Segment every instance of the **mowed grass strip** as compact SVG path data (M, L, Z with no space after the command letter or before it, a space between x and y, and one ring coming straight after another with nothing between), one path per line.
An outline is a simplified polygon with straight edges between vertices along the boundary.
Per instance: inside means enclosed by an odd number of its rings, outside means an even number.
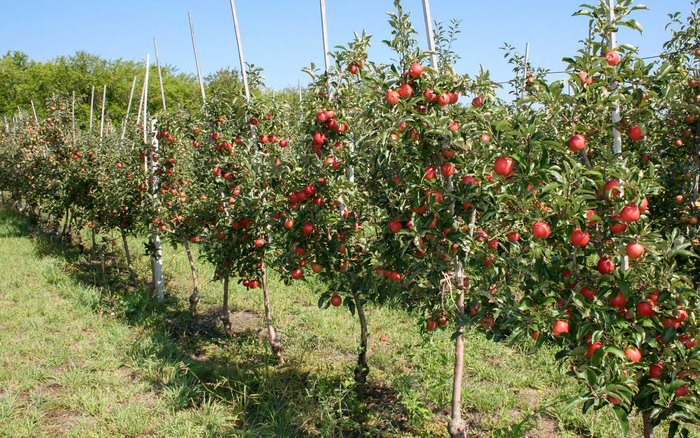
M452 384L453 346L449 339L452 328L425 334L417 323L425 318L396 305L367 306L370 329L370 384L358 391L351 378L358 347L359 323L344 307L319 309L316 304L323 285L312 280L287 286L271 274L272 304L276 326L284 341L285 365L280 366L270 356L262 320L262 293L232 286L231 307L238 330L232 338L223 337L218 322L221 284L208 281L212 268L199 261L202 300L197 318L189 317L187 299L191 290L189 267L184 251L166 248L167 300L163 305L153 301L143 279L148 278L148 259L142 254L143 240L130 239L140 280L130 284L118 247L107 246L119 256L104 268L96 255L68 249L41 236L27 219L6 207L0 209L0 437L220 437L444 437ZM473 437L518 437L530 429L529 437L611 437L622 436L609 409L582 416L578 409L566 411L558 400L574 394L575 387L559 371L549 348L527 356L527 345L517 349L488 340L479 332L467 332L463 409ZM519 428L520 422L532 414L531 426ZM637 417L632 434L641 428Z

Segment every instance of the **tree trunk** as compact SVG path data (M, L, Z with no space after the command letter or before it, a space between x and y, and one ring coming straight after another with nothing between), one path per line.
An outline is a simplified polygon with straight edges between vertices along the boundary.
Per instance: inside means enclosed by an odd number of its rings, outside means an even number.
M137 276L133 266L131 256L127 239L127 235L124 229L120 227L121 234L129 271L131 280L136 280Z
M71 219L70 210L67 209L66 212L63 228L61 233L60 238L61 239L66 235L68 226Z
M96 234L94 228L94 227L90 230L92 230L92 248L93 252L95 251L97 246L96 241Z
M650 413L646 412L642 414L643 424L643 437L646 438L653 438L653 427L650 420Z
M193 283L193 292L189 298L190 304L190 314L193 318L196 314L196 311L199 300L198 291L198 280L195 268L194 262L187 238L183 235L182 237L188 258L190 266Z
M355 381L359 384L363 384L366 382L366 378L369 373L369 368L366 359L366 355L368 347L368 333L367 322L362 301L360 297L359 292L355 291L353 295L356 308L361 327L360 349L358 357L357 366L355 369Z
M266 268L263 266L262 273L262 281L264 301L265 318L269 336L269 340L273 355L279 360L280 364L284 364L284 359L282 355L282 342L276 335L275 329L273 325L272 320L268 286L267 279Z
M222 310L220 318L223 324L225 332L227 336L231 336L232 332L232 323L230 318L230 314L228 306L229 290L229 278L227 275L224 279L223 290L223 301Z
M451 419L448 425L448 431L451 438L462 438L466 437L466 424L462 418L461 411L461 396L463 375L464 359L464 327L460 325L457 331L457 336L455 342L455 358L453 380L453 392L451 408ZM460 292L457 297L457 312L464 315L464 292L460 287Z

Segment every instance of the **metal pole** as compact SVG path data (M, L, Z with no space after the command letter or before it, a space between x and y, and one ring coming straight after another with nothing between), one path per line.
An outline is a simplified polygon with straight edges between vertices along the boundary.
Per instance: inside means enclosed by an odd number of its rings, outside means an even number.
M430 9L429 0L422 0L423 9L425 21L426 33L428 44L428 48L431 53L431 63L433 68L437 71L438 69L438 61L435 46L434 39L434 35L432 25L432 21Z
M90 110L89 130L89 134L91 134L92 127L93 123L93 117L94 97L94 84L91 89L91 93Z
M201 92L203 103L206 104L206 99L204 86L199 62L198 53L196 46L194 30L192 20L191 10L188 14L191 32L191 35L196 64L198 76ZM206 107L205 112L206 114Z
M235 33L239 56L239 59L241 68L241 72L244 88L246 99L248 102L250 99L250 94L249 87L245 65L243 52L241 40L239 30L237 16L235 7L234 0L230 0L230 2L232 13Z
M102 106L101 117L100 135L100 139L101 141L103 137L104 127L105 108L106 96L106 85L104 85L103 92Z
M161 70L161 66L160 64L158 51L157 46L156 39L154 36L154 41L155 53L157 62L157 66L159 79L161 94L162 98L163 110L166 111L166 102L164 90L163 80Z

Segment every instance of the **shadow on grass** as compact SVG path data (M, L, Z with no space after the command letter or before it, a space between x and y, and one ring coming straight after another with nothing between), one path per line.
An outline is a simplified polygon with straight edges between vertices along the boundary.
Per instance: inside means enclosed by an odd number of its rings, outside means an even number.
M257 314L249 311L234 312L239 329L230 337L224 336L219 319L218 309L212 308L193 318L187 312L187 304L167 295L164 303L154 300L151 287L143 281L129 279L125 261L113 253L102 253L82 248L69 242L59 241L41 229L37 221L3 205L0 209L0 237L34 236L36 255L56 257L65 260L70 268L70 278L77 284L100 290L101 297L94 310L115 316L135 329L138 333L128 352L122 369L129 369L133 378L150 384L154 392L164 399L171 410L204 409L213 402L223 404L227 413L222 429L235 436L254 437L389 437L410 432L408 413L393 388L375 382L358 388L352 380L350 370L345 374L322 368L312 369L292 357L282 366L272 357Z

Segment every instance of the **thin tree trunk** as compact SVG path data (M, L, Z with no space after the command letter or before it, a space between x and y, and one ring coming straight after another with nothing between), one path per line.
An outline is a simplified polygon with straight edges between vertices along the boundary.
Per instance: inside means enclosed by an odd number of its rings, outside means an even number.
M60 236L61 240L66 234L68 225L71 218L70 215L70 210L66 209L66 213L63 228Z
M76 233L77 233L78 242L79 248L80 253L84 252L85 248L82 233L82 227L77 227Z
M457 331L457 336L455 342L455 359L453 381L453 392L451 410L451 419L448 425L448 431L451 438L462 438L466 437L466 424L462 418L461 411L461 398L464 358L464 327L460 325ZM460 287L460 292L457 297L457 312L464 315L464 292Z
M138 277L137 276L133 266L130 252L128 244L127 237L125 230L121 226L120 229L127 261L127 263L131 279L134 280Z
M189 298L190 304L190 314L193 318L196 314L197 306L199 301L198 290L198 280L195 268L194 262L187 238L183 235L182 237L190 265L192 278L193 282L193 292Z
M93 253L96 249L96 235L94 227L90 230L92 230L92 247Z
M368 332L366 316L365 315L363 303L358 292L356 290L353 294L355 304L361 328L360 349L358 357L357 366L355 370L355 381L359 384L363 384L366 382L366 378L369 373L369 368L366 359L366 355L368 348Z
M221 317L220 317L224 327L225 332L227 336L231 336L232 332L232 324L229 310L228 306L229 290L229 278L227 275L224 279L223 292L223 301Z
M642 414L643 424L643 437L646 438L653 438L653 427L650 420L650 413L646 412Z
M266 322L269 336L269 340L273 355L279 360L280 364L284 364L284 359L282 355L282 342L276 335L275 329L273 325L272 320L267 279L266 268L263 266L262 273L262 281L264 300L264 306Z

